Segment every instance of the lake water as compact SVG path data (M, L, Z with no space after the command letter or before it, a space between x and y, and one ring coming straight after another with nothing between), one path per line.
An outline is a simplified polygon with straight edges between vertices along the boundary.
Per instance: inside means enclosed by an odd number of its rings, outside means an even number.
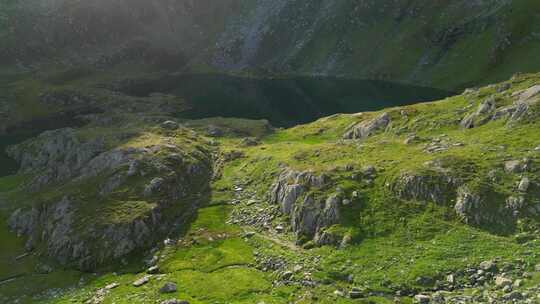
M449 96L451 92L430 88L380 81L347 79L331 77L300 77L277 79L260 79L214 75L193 74L168 76L150 81L139 82L122 88L122 92L136 96L147 96L152 93L164 93L182 97L192 109L178 114L184 118L200 118L217 116L259 119L267 119L275 126L290 126L310 122L322 117L338 113L352 113L377 110L384 108L440 99Z

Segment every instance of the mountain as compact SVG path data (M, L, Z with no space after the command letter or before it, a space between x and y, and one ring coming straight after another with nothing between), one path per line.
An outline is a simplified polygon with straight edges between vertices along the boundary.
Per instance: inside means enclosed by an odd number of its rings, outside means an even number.
M517 72L531 72L539 70L540 64L535 55L540 50L540 4L535 0L451 1L389 0L340 0L326 1L276 0L177 1L157 0L71 1L59 0L42 2L2 0L0 8L0 55L5 66L16 62L27 67L38 62L71 65L93 64L103 67L134 61L167 69L200 72L214 71L264 76L283 75L321 75L394 81L453 90L505 79Z
M0 303L88 304L325 303L537 303L540 290L540 63L536 56L540 38L540 6L537 1L485 0L422 1L418 0L218 0L110 0L78 1L56 0L0 0Z

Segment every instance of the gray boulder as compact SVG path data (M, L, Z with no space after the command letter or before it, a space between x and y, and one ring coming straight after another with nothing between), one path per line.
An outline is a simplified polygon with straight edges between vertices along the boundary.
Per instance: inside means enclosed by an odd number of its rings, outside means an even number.
M166 130L176 130L180 127L178 123L174 121L169 120L162 123L161 123L160 127Z
M173 293L177 291L177 286L176 284L171 282L167 282L160 288L159 292L162 293Z
M369 137L377 132L387 128L391 121L391 118L389 114L385 112L370 121L362 122L354 126L342 136L345 139L363 139Z
M518 190L522 192L527 192L530 186L530 179L526 177L525 177L521 179L518 186Z
M476 111L464 117L460 123L461 128L469 129L483 124L490 120L492 116L490 116L496 108L496 102L494 98L490 98L480 103Z

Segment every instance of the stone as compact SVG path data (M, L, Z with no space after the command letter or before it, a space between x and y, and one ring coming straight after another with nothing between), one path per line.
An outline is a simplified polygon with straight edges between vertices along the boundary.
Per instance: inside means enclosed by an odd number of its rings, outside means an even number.
M171 282L168 282L164 284L159 290L160 293L173 293L177 291L177 286L176 284Z
M364 293L362 289L357 287L353 287L349 293L349 297L352 299L357 299L362 298L364 297Z
M294 275L295 274L291 271L285 271L281 276L282 279L288 281L286 280L290 280Z
M179 124L176 122L169 120L162 123L161 123L160 127L167 130L175 130L179 128Z
M387 128L391 121L390 115L386 112L373 119L369 121L365 121L358 124L354 126L342 136L345 139L364 139L372 135L376 132L381 130Z
M247 147L256 146L260 144L260 142L256 139L251 137L247 137L247 138L242 139L241 144L242 146Z
M503 299L507 301L516 301L524 299L524 296L521 292L517 291L512 291L507 294L503 296ZM527 303L535 303L531 301ZM516 303L518 302L513 302Z
M511 286L513 283L514 282L510 279L503 276L497 276L495 279L495 285L500 288L502 288L506 286Z
M104 287L105 289L110 290L114 289L120 286L119 284L115 282L116 283L113 283L109 284Z
M223 136L225 132L223 130L218 127L214 125L209 125L207 128L207 134L212 137L219 137Z
M414 296L414 301L415 303L424 304L430 303L431 299L431 297L427 295L419 294Z
M519 100L522 101L527 101L540 94L540 85L535 85L523 91L519 92Z
M345 295L346 294L342 291L340 290L336 290L333 292L334 296L339 297L344 297Z
M506 172L509 173L521 173L525 171L527 169L528 165L528 160L513 160L505 162L504 167Z
M529 178L525 177L523 178L522 178L518 186L518 190L522 192L527 192L530 186L530 182Z
M139 287L144 285L148 283L151 277L149 276L145 276L133 282L132 285L135 287Z
M248 231L250 232L245 232L243 235L244 238L250 238L254 236L255 236L256 233L252 231Z
M518 211L524 207L525 203L525 198L522 196L512 196L506 199L506 208L513 211Z
M169 299L170 300L165 300L160 303L161 304L190 304L189 302L185 300Z
M488 272L494 272L497 270L497 266L495 262L491 260L487 260L489 261L484 261L479 264L480 271L481 270Z
M404 141L403 143L406 145L409 145L414 143L419 140L418 136L414 135L409 135Z
M159 267L157 265L153 265L155 266L152 266L147 269L147 273L150 274L157 274L159 271Z

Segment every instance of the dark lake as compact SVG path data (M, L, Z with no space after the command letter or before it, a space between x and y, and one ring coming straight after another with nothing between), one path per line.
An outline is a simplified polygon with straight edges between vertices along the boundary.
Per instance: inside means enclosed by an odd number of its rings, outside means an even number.
M216 116L261 119L268 119L273 125L285 127L309 122L331 114L379 110L384 108L440 99L449 96L451 92L430 88L383 81L348 79L333 77L303 77L262 79L237 77L220 75L184 74L180 75L171 75L149 81L143 81L120 88L124 93L141 97L156 93L166 93L184 98L192 109L178 114L184 118L200 118Z

